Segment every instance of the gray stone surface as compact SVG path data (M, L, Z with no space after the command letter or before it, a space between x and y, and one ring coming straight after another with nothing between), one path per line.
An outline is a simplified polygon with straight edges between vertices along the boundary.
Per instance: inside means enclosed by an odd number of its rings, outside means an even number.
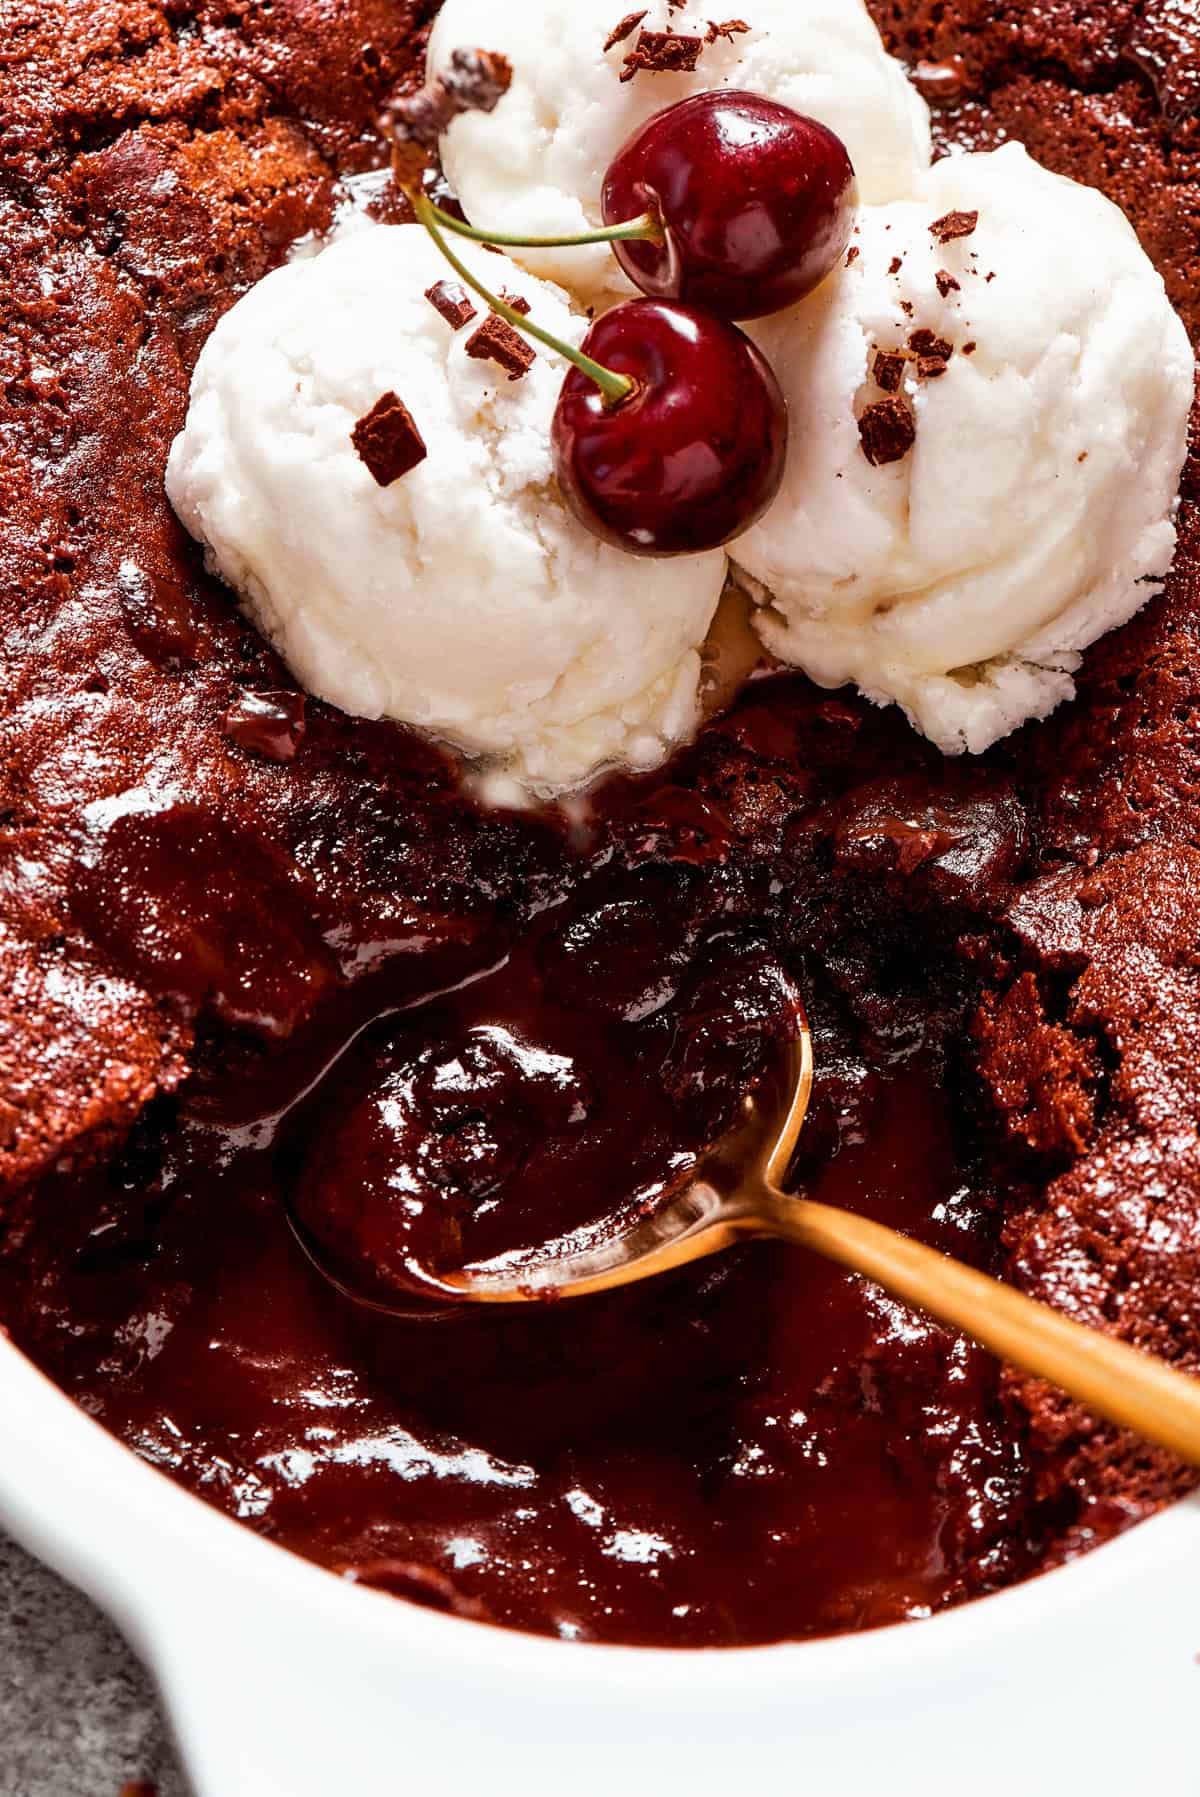
M0 1535L0 1797L118 1797L127 1782L146 1781L160 1797L189 1797L151 1685L120 1637L90 1604Z

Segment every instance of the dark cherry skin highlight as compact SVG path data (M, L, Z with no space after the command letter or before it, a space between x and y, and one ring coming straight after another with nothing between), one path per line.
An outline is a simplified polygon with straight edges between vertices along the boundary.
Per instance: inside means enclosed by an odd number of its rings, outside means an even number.
M853 167L842 140L824 125L770 99L746 92L718 90L698 95L660 112L632 136L612 162L603 191L603 222L611 227L650 213L662 222L663 240L614 241L614 251L628 277L648 296L681 301L733 320L761 317L794 305L828 276L848 248L859 196Z
M596 534L624 550L651 556L701 552L719 547L749 529L777 496L783 477L788 441L788 409L770 365L743 332L714 315L676 304L644 299L616 306L593 325L581 347L588 357L637 384L631 396L615 406L577 367L568 372L552 423L555 461L564 496L581 521Z
M750 528L779 492L787 452L787 407L773 370L753 343L733 325L709 313L666 302L639 300L616 306L594 325L578 350L559 339L489 289L456 255L445 235L452 221L437 212L423 192L409 194L418 219L461 279L488 303L493 317L560 354L570 364L551 425L555 465L564 498L586 529L627 553L654 556L697 553L718 547Z

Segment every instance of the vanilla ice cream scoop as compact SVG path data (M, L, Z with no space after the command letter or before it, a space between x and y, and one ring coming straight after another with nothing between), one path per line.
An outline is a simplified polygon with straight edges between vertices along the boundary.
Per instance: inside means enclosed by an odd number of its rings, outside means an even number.
M768 649L829 687L851 682L879 703L896 702L944 752L978 751L1070 696L1082 649L1132 616L1155 591L1175 552L1174 512L1193 390L1193 358L1185 330L1125 216L1098 192L1050 174L1013 143L993 153L953 156L932 168L915 199L863 211L847 265L799 307L751 328L775 367L792 410L792 446L782 496L731 552L767 604L758 625Z
M544 793L570 788L604 765L654 766L697 724L701 646L721 594L727 566L722 552L665 560L636 559L602 543L568 514L555 482L549 431L565 363L541 352L520 380L468 351L487 309L457 329L424 295L450 272L420 226L365 226L321 253L269 274L224 317L205 346L195 372L186 424L171 451L166 486L178 513L298 679L313 693L355 715L401 719L511 772L525 786ZM356 427L389 394L406 408L428 454L408 471L381 486L351 439ZM536 322L575 345L585 329L556 290L496 256L468 245L464 259L489 285L525 299Z
M492 114L466 113L453 121L441 144L445 172L473 224L496 233L542 237L582 234L603 224L601 198L607 168L628 137L659 110L705 90L728 87L753 91L815 118L836 132L847 145L865 200L885 201L910 192L930 160L929 112L896 59L888 55L862 0L756 0L744 9L747 29L704 42L710 20L722 24L724 15L705 0L651 0L626 37L604 48L620 21L625 0L523 0L520 5L498 6L495 0L445 0L430 39L429 75L445 73L455 48L478 47L503 53L513 65L513 85ZM597 304L633 291L606 245L580 248L515 251L525 265ZM628 81L620 77L643 32L670 32L702 43L694 71L667 72L641 69Z

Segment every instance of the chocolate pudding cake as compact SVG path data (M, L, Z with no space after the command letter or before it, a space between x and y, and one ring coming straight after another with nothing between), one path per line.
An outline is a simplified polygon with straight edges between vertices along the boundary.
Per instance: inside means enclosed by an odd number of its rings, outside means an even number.
M16 1344L135 1452L265 1536L358 1580L467 1616L583 1640L694 1647L768 1642L923 1617L1098 1545L1190 1490L1189 1470L835 1269L778 1245L751 1246L635 1290L510 1317L380 1319L344 1300L305 1258L287 1216L333 1189L348 1229L372 1240L400 1191L428 1200L443 1240L482 1255L605 1215L616 1200L655 1186L726 1121L778 1036L795 986L812 1019L818 1080L795 1171L803 1190L887 1221L1181 1367L1200 1372L1200 657L1197 463L1185 472L1178 559L1161 598L1087 654L1076 701L976 758L945 759L894 711L767 671L656 773L612 775L573 808L485 808L451 754L397 723L356 720L301 692L173 516L162 482L197 357L221 315L301 240L322 237L347 207L404 218L376 121L389 96L420 81L433 6L412 0L14 1L0 65L0 555L4 677L0 708L0 1321ZM1200 331L1200 18L1171 0L872 2L879 28L932 106L937 148L988 149L1016 137L1047 167L1099 187L1127 212L1194 336Z

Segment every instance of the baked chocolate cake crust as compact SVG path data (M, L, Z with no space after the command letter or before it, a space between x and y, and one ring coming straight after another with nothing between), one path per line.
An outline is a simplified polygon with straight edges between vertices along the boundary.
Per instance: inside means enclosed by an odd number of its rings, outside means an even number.
M736 1010L722 956L772 956L805 984L823 1070L801 1170L824 1189L997 1266L1028 1290L1189 1367L1200 1367L1198 824L1200 808L1197 462L1188 463L1177 566L1162 600L1089 654L1077 703L971 765L947 766L896 718L791 679L755 689L661 777L611 784L583 841L556 819L481 812L461 793L450 760L408 733L288 698L286 739L238 725L258 695L290 692L289 678L204 570L164 499L161 476L197 353L222 310L345 200L345 180L379 166L378 108L420 66L429 7L358 0L210 5L16 6L0 66L0 641L0 1164L8 1224L0 1319L66 1387L152 1458L273 1536L335 1564L388 1565L395 1588L560 1633L685 1642L767 1639L923 1613L1077 1551L1189 1488L1185 1470L1050 1393L920 1323L907 1330L844 1281L756 1255L565 1333L588 1396L520 1370L533 1350L519 1333L456 1337L443 1385L416 1371L411 1337L373 1337L305 1272L277 1208L287 1163L248 1140L368 1023L367 1055L392 1068L396 1010L496 966L552 900L545 997L525 1021L560 1030L559 1003L601 987L621 1046L595 1050L598 1081L634 1060L663 1102L646 1153L696 1122L680 1067L706 978L723 1028ZM1016 135L1047 165L1101 187L1129 211L1196 339L1200 204L1196 27L1172 4L914 4L872 6L934 105L939 142L985 148ZM325 1468L315 1486L281 1476L328 1413L297 1395L338 1381L359 1433L492 1447L498 1465L534 1468L527 1540L546 1576L521 1583L512 1503L461 1497L491 1545L491 1569L441 1573L446 1535L405 1489ZM586 1476L631 1528L675 1542L656 1594L551 1524ZM443 1190L529 1164L530 1118L481 1098L483 1124L441 1126ZM420 1052L435 1055L512 996L483 981L478 1010L422 1011ZM597 1192L623 1137L609 1117L580 1163L580 1190ZM763 1579L728 1550L721 1516L753 1522ZM769 1421L802 1390L815 1421L781 1441ZM221 1402L202 1392L212 1342L225 1343ZM903 1151L913 1115L923 1119L928 1177ZM804 1523L774 1547L772 1503L797 1509ZM546 1417L499 1430L488 1410L503 1402ZM694 1356L685 1386L670 1361L681 1334ZM259 1336L240 1322L272 1293Z
M1193 1300L1200 1263L1200 1082L1193 1045L1200 1039L1200 995L1193 950L1199 924L1193 856L1200 826L1200 635L1200 527L1193 505L1198 462L1194 453L1184 473L1179 556L1162 600L1089 653L1076 705L1023 733L1002 754L1030 796L1038 846L1037 869L1005 920L1010 929L976 1025L985 1088L1021 1158L1033 1157L1036 1194L1007 1221L1008 1274L1024 1289L1190 1368L1200 1354ZM1200 18L1169 0L1118 0L1113 4L871 6L885 37L924 73L940 143L989 148L1013 136L1050 167L1099 187L1127 211L1196 342L1200 324L1196 261L1200 253ZM1187 1489L1192 1480L1167 1458L1100 1425L1058 1395L1007 1374L1045 1495L1082 1507L1068 1539L1086 1541L1093 1512L1103 1526L1115 1506L1134 1515Z

